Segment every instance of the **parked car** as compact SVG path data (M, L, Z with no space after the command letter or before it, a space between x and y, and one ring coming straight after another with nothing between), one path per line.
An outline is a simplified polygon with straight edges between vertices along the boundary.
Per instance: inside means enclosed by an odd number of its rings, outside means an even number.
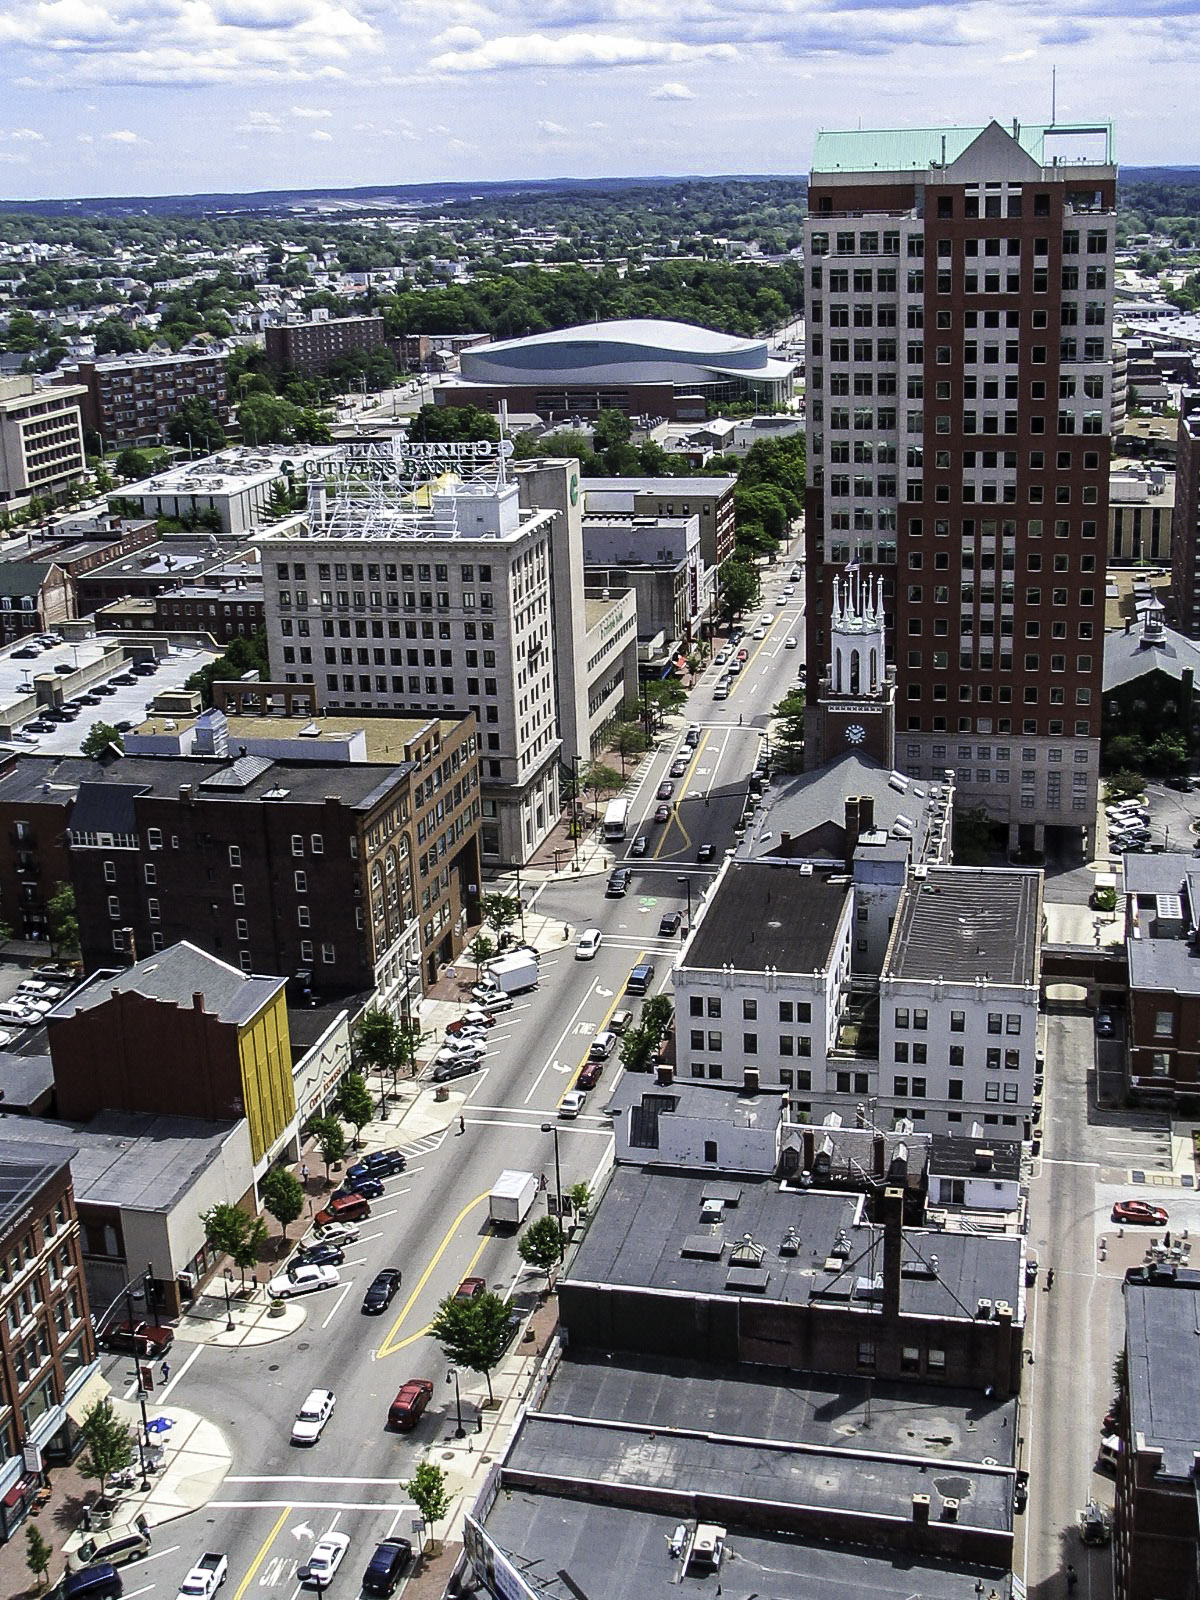
M678 933L683 918L679 911L671 911L660 918L658 933L659 937L671 937Z
M609 1020L608 1025L609 1030L619 1036L624 1034L633 1021L633 1012L626 1009L620 1009L613 1013Z
M569 1090L564 1095L558 1109L558 1118L566 1120L572 1120L577 1118L586 1105L585 1095L577 1090Z
M340 1275L336 1267L325 1265L301 1266L272 1278L268 1284L268 1296L274 1299L286 1299L334 1287L340 1282Z
M344 1247L327 1240L318 1240L311 1245L303 1247L293 1255L290 1263L293 1268L304 1265L326 1265L339 1266L344 1262L345 1254Z
M580 935L576 945L575 960L590 960L594 959L602 943L602 935L601 930L594 928L586 928Z
M669 800L673 797L675 786L670 780L663 780L659 785L657 791L657 798L661 801Z
M389 1305L401 1286L402 1276L401 1270L397 1268L386 1268L378 1272L365 1292L361 1309L364 1314L381 1314Z
M433 1383L425 1379L410 1379L403 1384L389 1408L387 1426L402 1431L409 1431L414 1427L433 1396Z
M21 1028L35 1026L41 1021L40 1015L24 1005L17 1005L11 1002L0 1005L0 1023L11 1028Z
M468 1007L463 1016L447 1024L445 1031L450 1035L479 1027L489 1029L495 1025L496 1019L495 1015L484 1007L473 1005Z
M797 637L793 635L789 635L785 640L784 648L787 650L795 650L798 646L798 641Z
M631 849L631 855L639 857L647 854L648 844L648 839L646 835L642 834L635 837Z
M463 1076L470 1075L480 1070L480 1062L465 1058L446 1060L436 1059L431 1075L431 1080L435 1083L445 1083Z
M362 1160L349 1168L346 1174L347 1181L362 1177L388 1177L405 1171L407 1164L406 1158L403 1153L397 1150L382 1150L367 1154Z
M1112 1208L1112 1221L1119 1224L1142 1225L1160 1227L1166 1227L1170 1218L1167 1210L1140 1199L1119 1200Z
M370 1215L370 1206L366 1197L356 1194L346 1196L331 1196L328 1206L317 1212L313 1220L316 1227L322 1229L331 1223L344 1221L357 1222L363 1220Z
M722 678L713 691L713 700L724 700L728 699L730 690L730 684L728 678Z
M297 1569L296 1577L302 1585L314 1587L322 1591L328 1587L343 1559L349 1546L350 1540L347 1534L334 1530L322 1536L314 1546L306 1565Z
M384 1191L382 1182L379 1178L367 1175L352 1179L347 1173L342 1186L335 1194L336 1199L338 1195L345 1196L360 1196L369 1200L382 1197Z
M136 679L131 672L123 672L116 675L110 680L112 684L122 686L131 686L136 683Z
M302 1445L316 1444L337 1402L334 1392L328 1389L313 1389L306 1397L296 1416L291 1433L291 1443Z
M335 1222L314 1231L314 1240L319 1243L327 1243L343 1247L356 1242L359 1237L360 1230L357 1224L349 1222Z
M362 1576L361 1587L364 1595L387 1597L392 1595L412 1560L412 1546L408 1540L400 1537L391 1537L378 1544Z
M460 1032L445 1039L438 1052L438 1059L459 1058L478 1060L486 1054L486 1047L479 1038L465 1036Z
M174 1332L170 1327L139 1321L132 1322L128 1318L107 1326L98 1340L104 1349L115 1352L129 1352L141 1357L161 1357L171 1349L174 1341Z
M693 724L689 726L684 738L685 744L694 749L699 744L701 736L701 729L699 725Z
M594 1088L602 1076L604 1064L602 1060L590 1060L583 1065L576 1079L576 1088L580 1091L589 1091Z

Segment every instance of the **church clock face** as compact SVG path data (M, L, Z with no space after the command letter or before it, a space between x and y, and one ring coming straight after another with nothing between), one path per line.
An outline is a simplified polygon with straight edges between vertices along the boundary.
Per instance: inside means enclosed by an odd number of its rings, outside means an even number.
M847 743L855 746L863 744L867 737L865 728L861 724L855 723L848 726L845 730L845 736Z

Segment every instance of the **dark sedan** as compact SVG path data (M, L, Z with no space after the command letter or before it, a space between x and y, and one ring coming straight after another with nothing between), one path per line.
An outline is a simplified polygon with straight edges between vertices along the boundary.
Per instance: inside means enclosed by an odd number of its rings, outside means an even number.
M400 1269L388 1268L380 1271L366 1290L361 1309L364 1314L380 1314L387 1309L395 1295L401 1287L402 1274Z
M297 1251L290 1264L292 1267L304 1265L341 1265L345 1258L344 1250L340 1246L319 1242Z
M339 1193L346 1195L355 1195L368 1199L380 1198L383 1193L383 1183L378 1177L367 1176L352 1178L348 1173Z

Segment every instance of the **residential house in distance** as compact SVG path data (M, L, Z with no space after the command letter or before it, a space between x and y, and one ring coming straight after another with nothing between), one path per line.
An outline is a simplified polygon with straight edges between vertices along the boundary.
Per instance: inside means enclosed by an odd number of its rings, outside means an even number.
M0 562L0 648L16 642L22 635L50 632L76 615L74 586L68 573L54 561L25 560Z
M61 368L54 382L82 388L83 425L98 432L106 448L119 444L151 444L164 442L167 425L179 412L186 399L198 399L209 407L224 426L230 419L230 406L227 393L225 356L221 354L168 354L140 351Z
M65 387L40 386L32 375L0 379L0 508L19 509L35 497L59 500L71 484L83 478L86 469L80 405L85 390L75 383Z
M0 1294L0 1385L5 1403L0 1411L0 1541L7 1541L29 1513L40 1478L30 1459L31 1448L47 1466L70 1462L81 1444L80 1427L90 1407L109 1392L97 1362L84 1270L82 1241L69 1164L72 1153L69 1139L53 1143L27 1142L17 1149L0 1138L0 1258L4 1263Z

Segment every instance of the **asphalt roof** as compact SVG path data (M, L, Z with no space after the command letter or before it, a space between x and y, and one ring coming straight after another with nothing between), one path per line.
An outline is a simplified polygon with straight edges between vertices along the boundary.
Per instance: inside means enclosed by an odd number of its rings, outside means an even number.
M580 1593L597 1598L614 1593L614 1572L620 1571L620 1593L644 1600L670 1600L693 1592L711 1597L717 1587L711 1574L679 1574L679 1562L669 1559L667 1545L678 1519L674 1515L596 1504L584 1499L511 1488L497 1496L485 1520L487 1532L526 1571L546 1600L577 1600ZM723 1585L740 1584L729 1592L772 1600L859 1600L866 1594L878 1600L965 1600L980 1580L986 1600L1007 1600L1012 1588L1009 1573L997 1569L952 1565L870 1549L755 1535L731 1529L722 1570Z
M1195 993L1200 987L1200 962L1197 958L1196 945L1186 937L1200 918L1200 862L1177 853L1167 852L1155 855L1127 854L1123 857L1125 892L1136 908L1138 934L1125 939L1131 989L1170 990L1179 993ZM1150 904L1164 897L1178 896L1182 903L1183 929L1157 933L1155 927L1158 906Z
M1017 1180L1021 1174L1021 1145L1018 1141L996 1139L991 1137L979 1138L934 1134L930 1138L928 1165L929 1176L967 1176ZM986 1170L979 1166L976 1155L977 1149L986 1149L991 1152L991 1164Z
M1037 869L951 867L929 867L924 878L911 875L897 915L883 970L883 978L933 981L942 978L960 983L980 979L997 984L1031 985L1039 981L1043 874Z
M10 562L0 563L0 593L7 597L36 596L53 563L48 561L15 560Z
M811 973L825 968L830 958L834 937L852 889L846 875L819 873L806 874L788 864L730 861L719 875L681 957L680 965L686 969L717 970L731 962L740 970L764 971L773 967L788 973Z
M1200 1270L1178 1270L1174 1278L1150 1283L1125 1282L1124 1290L1131 1434L1144 1437L1146 1449L1162 1449L1161 1475L1188 1480L1193 1477L1196 1453L1200 1452L1200 1421L1195 1398L1200 1389Z
M1133 627L1127 634L1124 630L1109 630L1104 639L1103 686L1105 693L1157 671L1177 681L1181 680L1185 672L1191 672L1194 681L1200 678L1200 645L1165 626L1157 633L1152 629L1148 632L1143 619L1142 625Z
M568 1274L572 1282L712 1296L747 1292L731 1279L734 1253L747 1237L763 1251L759 1269L767 1276L755 1298L792 1304L839 1303L867 1314L880 1310L880 1299L867 1287L883 1270L883 1229L867 1221L862 1196L814 1190L784 1192L774 1180L743 1176L731 1181L708 1174L623 1166L616 1170ZM1021 1246L1020 1238L906 1228L902 1261L901 1311L919 1316L974 1320L980 1299L1009 1302L1020 1322ZM726 1203L720 1223L701 1222L701 1205L706 1196L736 1196L736 1204ZM836 1273L824 1270L837 1245L843 1249L845 1266ZM785 1255L779 1247L787 1237L790 1249Z
M71 1157L72 1146L31 1141L16 1149L8 1149L0 1141L0 1234L6 1233L25 1209L29 1207L39 1191Z
M132 967L96 971L82 986L61 1002L49 1015L50 1023L105 1005L115 991L136 993L145 997L178 1004L185 1009L192 1009L194 993L202 993L206 1012L224 1022L240 1025L254 1018L286 984L285 978L248 975L186 941L181 941L136 962Z

